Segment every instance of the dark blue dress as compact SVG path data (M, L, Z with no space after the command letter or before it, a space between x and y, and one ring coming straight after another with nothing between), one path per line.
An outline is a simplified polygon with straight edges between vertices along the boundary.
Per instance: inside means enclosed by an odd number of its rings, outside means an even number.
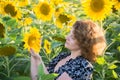
M70 78L71 76L72 80L91 80L92 76L93 68L92 64L87 60L81 56L79 56L74 59L72 59L72 58L63 65L60 67L59 68L56 72L55 70L55 73L59 74L59 75L56 79L63 73L66 72L69 76ZM62 53L61 53L53 59L52 60L49 64L48 67L48 72L50 73L54 73L54 70L55 67L59 61L65 58L71 54L71 53L64 52Z

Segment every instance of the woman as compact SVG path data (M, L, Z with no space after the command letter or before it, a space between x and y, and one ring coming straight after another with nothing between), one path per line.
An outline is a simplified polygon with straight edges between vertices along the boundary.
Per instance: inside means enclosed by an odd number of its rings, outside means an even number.
M91 21L76 21L71 30L69 34L67 35L66 40L65 47L69 49L70 51L70 53L65 52L61 53L53 59L52 60L47 68L44 66L44 71L47 73L45 74L54 73L54 72L59 74L59 76L55 79L58 80L91 80L93 69L92 63L96 61L95 60L98 55L102 55L102 53L104 49L106 46L106 42L104 34L102 28L101 28ZM32 80L37 80L37 71L38 65L42 63L44 65L41 58L39 55L40 54L35 54L33 50L31 48L30 54L31 52L31 74Z

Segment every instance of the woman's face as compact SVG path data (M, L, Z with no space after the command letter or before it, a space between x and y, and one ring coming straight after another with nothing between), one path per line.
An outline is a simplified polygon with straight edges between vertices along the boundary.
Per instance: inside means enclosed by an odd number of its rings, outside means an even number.
M66 37L65 47L72 51L80 49L80 46L79 48L78 43L75 37L74 36L73 32L74 28L73 30L72 28L70 32Z

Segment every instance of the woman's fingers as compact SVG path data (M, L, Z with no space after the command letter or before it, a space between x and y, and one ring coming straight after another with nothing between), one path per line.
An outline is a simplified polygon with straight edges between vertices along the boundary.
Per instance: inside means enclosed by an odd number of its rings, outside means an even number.
M31 47L30 49L30 53L34 53L33 49Z
M32 56L36 59L41 59L40 55L39 54L34 52L34 51L31 47L30 50L31 56Z
M34 50L31 48L30 47L30 52L32 56L36 56L33 54L35 54Z

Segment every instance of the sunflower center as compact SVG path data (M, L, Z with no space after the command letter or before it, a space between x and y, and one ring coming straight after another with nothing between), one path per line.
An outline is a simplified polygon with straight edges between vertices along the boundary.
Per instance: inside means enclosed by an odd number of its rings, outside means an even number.
M1 49L1 50L4 54L1 55L8 56L14 54L16 51L15 47L11 46L6 46L2 48Z
M117 1L120 2L120 0Z
M44 3L43 3L40 8L40 12L45 15L48 15L50 11L50 6L48 4Z
M29 46L33 46L34 45L36 41L36 37L31 35L28 40L28 44Z
M5 26L4 28L3 24L0 23L0 37L2 37L3 39L5 31Z
M60 14L58 18L59 18L60 22L63 23L67 24L68 22L69 20L70 22L70 18L67 17L67 15Z
M104 1L102 0L91 0L90 5L91 9L95 12L98 12L102 10L104 6Z
M50 45L48 43L47 45L47 49L50 49Z
M14 5L8 4L4 7L5 12L9 14L14 17L17 13L17 11L15 11L15 7L13 6Z

